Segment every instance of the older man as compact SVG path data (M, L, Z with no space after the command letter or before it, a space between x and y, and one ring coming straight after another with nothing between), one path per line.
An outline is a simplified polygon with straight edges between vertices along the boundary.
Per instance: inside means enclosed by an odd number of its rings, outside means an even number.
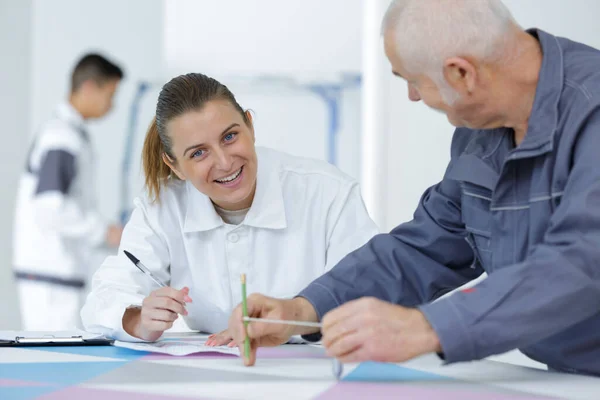
M323 342L329 354L345 362L372 360L400 362L430 352L442 353L447 362L472 360L518 348L530 357L562 371L600 375L600 126L600 51L537 29L522 31L500 0L459 1L397 0L390 6L383 23L384 46L394 74L407 81L409 98L444 112L456 128L451 147L451 159L443 179L425 192L412 220L395 228L390 234L379 235L341 261L334 269L311 284L293 300L278 300L258 295L249 298L249 313L255 317L323 321ZM252 322L247 330L255 346L279 344L291 335L315 333L311 330ZM490 276L476 287L433 301L487 271ZM245 338L238 308L231 317L230 327L238 344ZM247 364L255 362L253 353Z

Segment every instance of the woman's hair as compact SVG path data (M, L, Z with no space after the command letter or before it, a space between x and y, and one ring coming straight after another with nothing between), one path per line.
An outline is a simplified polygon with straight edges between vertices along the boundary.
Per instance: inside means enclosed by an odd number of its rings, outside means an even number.
M249 120L245 112L237 102L235 97L227 87L214 79L199 73L188 73L174 78L163 86L158 98L156 109L156 114L149 127L146 136L142 152L142 160L145 177L145 184L153 201L158 201L161 189L169 177L177 178L163 160L163 153L176 163L176 158L172 152L172 142L167 130L168 123L175 118L191 111L199 111L209 102L215 100L225 100L232 104L235 108L243 116L244 122L248 124Z

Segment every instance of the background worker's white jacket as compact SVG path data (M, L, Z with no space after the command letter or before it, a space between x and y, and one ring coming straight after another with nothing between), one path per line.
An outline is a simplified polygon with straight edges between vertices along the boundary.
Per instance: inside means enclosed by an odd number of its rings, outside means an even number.
M102 221L96 210L96 194L94 190L94 157L90 141L84 129L82 116L68 103L58 105L54 118L47 122L33 140L24 171L19 183L14 229L13 264L16 272L55 278L58 280L85 281L91 248L104 242L108 224Z
M378 232L376 226L366 211L357 182L325 162L292 156L269 149L257 148L258 162L257 186L253 203L241 225L225 224L208 197L186 182L171 180L162 192L159 203L152 203L147 197L137 198L131 219L125 227L118 255L107 258L92 280L92 289L82 310L81 316L85 329L125 340L136 340L123 331L122 315L130 305L141 305L143 298L158 287L123 255L123 250L129 251L148 267L157 278L177 289L187 286L193 301L186 306L189 315L184 319L189 328L209 332L217 332L226 328L230 312L241 300L240 273L247 273L248 294L257 292L276 297L293 297L313 280L331 268L346 255L364 244Z

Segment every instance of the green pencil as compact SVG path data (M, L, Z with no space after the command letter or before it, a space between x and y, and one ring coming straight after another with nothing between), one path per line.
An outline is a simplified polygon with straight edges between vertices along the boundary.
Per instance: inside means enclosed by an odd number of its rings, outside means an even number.
M241 273L241 279L242 301L243 317L248 317L247 305L246 298L246 275ZM246 360L249 360L250 356L250 342L247 331L248 321L244 320L244 324L246 332L244 343L244 347L245 355Z

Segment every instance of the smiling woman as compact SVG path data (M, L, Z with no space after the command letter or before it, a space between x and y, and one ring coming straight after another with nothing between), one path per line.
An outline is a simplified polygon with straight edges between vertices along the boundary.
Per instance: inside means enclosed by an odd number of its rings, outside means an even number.
M280 297L293 297L305 286L331 268L342 258L368 241L377 231L364 206L357 182L326 162L293 156L265 148L255 148L255 133L251 115L241 107L227 87L205 75L195 73L175 77L163 87L158 99L155 117L147 133L143 151L143 163L148 194L135 200L136 207L124 231L120 250L129 250L145 264L154 276L169 286L152 291L150 280L135 269L123 255L108 258L94 276L92 290L82 311L82 318L86 329L125 340L157 340L181 314L190 328L212 333L225 329L232 309L241 299L239 279L241 273L246 273L249 292L261 292ZM222 345L230 339L226 334L219 336Z
M251 114L243 111L230 91L216 80L200 74L187 74L174 79L164 86L158 100L156 116L149 129L143 149L143 156L146 184L152 194L157 200L165 178L172 177L189 181L201 192L208 196L220 208L232 210L248 208L252 202L256 185L257 159L254 144L254 133Z
M189 111L173 119L168 124L173 145L171 149L162 153L162 160L170 169L172 175L182 180L188 180L201 192L210 197L213 202L220 207L231 210L247 208L251 205L256 185L257 159L254 143L254 135L250 113L240 114L228 101L215 100L209 102L199 111ZM154 167L151 165L145 165L146 169Z

